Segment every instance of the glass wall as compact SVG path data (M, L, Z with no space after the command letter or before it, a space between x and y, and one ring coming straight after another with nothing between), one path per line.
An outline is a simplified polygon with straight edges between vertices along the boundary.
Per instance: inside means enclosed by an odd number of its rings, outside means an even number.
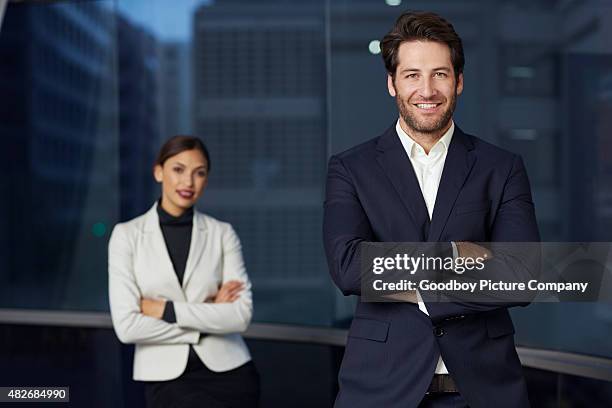
M321 241L322 206L327 157L380 134L398 118L394 100L387 95L385 72L377 44L403 9L435 10L452 22L462 37L466 54L465 89L458 102L455 121L463 130L522 155L530 176L542 238L547 241L612 241L612 164L612 63L609 21L612 5L601 1L510 0L432 1L371 0L263 1L229 0L206 1L106 0L9 3L0 32L0 135L4 141L0 236L0 307L77 310L108 310L106 248L112 225L146 212L160 193L151 176L152 161L163 139L178 133L198 134L208 143L212 159L211 182L198 208L234 225L242 241L247 267L254 284L255 321L342 326L349 321L355 301L341 296L329 279ZM612 330L611 305L546 304L513 311L519 344L612 356L607 336Z
M3 169L0 227L0 305L7 308L106 309L106 246L109 230L118 217L122 198L120 180L122 144L119 138L120 116L118 101L116 13L110 2L76 2L23 4L11 3L7 6L0 34L0 135L3 146L0 152ZM146 140L134 135L129 145L132 150L150 149ZM142 172L137 163L133 163L128 177L137 178Z
M331 151L336 152L378 135L398 118L394 102L387 94L384 68L374 41L380 40L403 9L432 10L450 20L463 40L466 57L464 92L459 99L454 122L465 131L523 156L530 178L541 236L544 241L612 241L612 214L609 197L612 175L608 162L612 154L612 47L606 39L611 38L606 19L612 16L612 3L596 1L571 2L557 1L467 1L459 3L450 1L330 1L330 84L331 94L330 137ZM612 304L536 304L512 310L519 345L612 356L612 345L608 339L612 329Z

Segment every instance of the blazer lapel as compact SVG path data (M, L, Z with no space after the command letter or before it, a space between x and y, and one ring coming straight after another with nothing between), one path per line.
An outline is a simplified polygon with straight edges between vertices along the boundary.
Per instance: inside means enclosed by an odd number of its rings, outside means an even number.
M469 175L476 159L473 149L473 144L469 137L465 134L456 126L445 162L436 198L431 225L427 239L428 242L438 242L460 191Z
M153 264L157 267L157 271L151 271L151 273L158 273L170 284L169 288L175 295L179 299L185 300L184 294L182 290L170 258L159 223L159 219L157 213L157 202L146 214L145 228L146 238L148 242L147 247L148 253L158 261Z
M391 182L396 192L410 215L414 224L418 229L423 240L428 236L429 228L429 217L426 205L412 165L400 141L395 128L395 124L380 137L377 146L377 160L380 165Z
M183 280L183 289L186 287L196 268L203 254L206 241L206 224L204 215L194 210L194 215L192 233L190 247Z

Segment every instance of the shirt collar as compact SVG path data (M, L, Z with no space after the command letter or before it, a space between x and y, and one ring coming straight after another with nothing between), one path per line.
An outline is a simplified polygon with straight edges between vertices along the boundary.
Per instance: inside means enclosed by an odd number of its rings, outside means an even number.
M401 128L399 118L396 123L396 132L401 142L409 157L413 158L415 154L416 150L417 143ZM451 125L445 133L436 143L432 148L430 152L437 148L438 145L441 145L444 152L447 152L451 142L454 132L455 126L453 121L451 118Z

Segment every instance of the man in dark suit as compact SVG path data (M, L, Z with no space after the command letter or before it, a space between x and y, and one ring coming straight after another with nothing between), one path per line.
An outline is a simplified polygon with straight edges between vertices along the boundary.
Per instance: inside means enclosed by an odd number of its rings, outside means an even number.
M330 158L328 170L324 222L324 239L331 277L345 295L361 295L360 270L360 244L367 242L447 242L456 256L473 255L484 249L473 242L538 242L539 237L527 174L520 157L462 132L452 120L457 97L462 92L464 59L462 43L451 24L433 13L408 12L401 15L380 45L388 76L388 91L397 101L399 120L380 136ZM513 325L507 309L520 303L431 302L412 291L403 303L357 303L339 376L340 388L335 407L477 407L529 407L522 367L515 350Z

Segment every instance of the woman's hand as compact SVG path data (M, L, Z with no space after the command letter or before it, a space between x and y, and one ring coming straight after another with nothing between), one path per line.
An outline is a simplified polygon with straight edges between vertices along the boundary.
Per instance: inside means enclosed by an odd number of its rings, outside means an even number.
M161 319L163 315L166 301L164 300L159 300L143 298L141 300L141 311L144 315L159 319Z
M221 286L218 292L212 301L212 302L217 303L229 303L233 302L238 299L240 292L244 289L244 285L241 281L233 280L225 283Z

